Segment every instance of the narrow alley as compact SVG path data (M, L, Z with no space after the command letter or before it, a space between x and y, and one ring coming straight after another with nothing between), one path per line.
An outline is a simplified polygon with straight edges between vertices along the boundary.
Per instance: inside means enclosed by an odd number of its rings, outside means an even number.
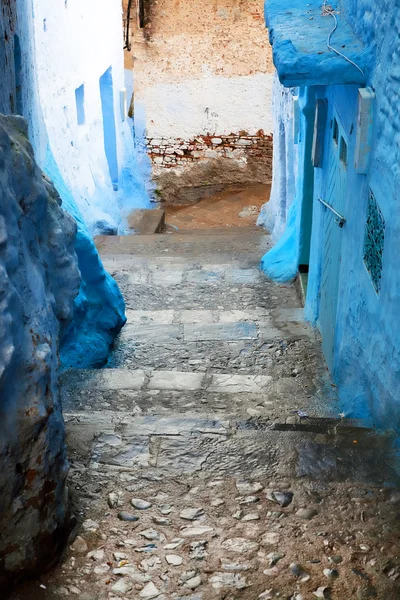
M391 488L395 481L389 439L340 416L316 331L304 322L296 284L277 285L268 281L258 268L258 258L271 244L264 230L252 228L186 232L178 234L96 238L103 263L119 284L127 303L127 321L105 370L70 370L62 376L62 392L71 467L69 488L80 529L60 568L15 594L15 600L68 597L84 600L129 599L188 600L280 598L303 600L314 598L396 600L399 592L400 565L398 547L400 494Z

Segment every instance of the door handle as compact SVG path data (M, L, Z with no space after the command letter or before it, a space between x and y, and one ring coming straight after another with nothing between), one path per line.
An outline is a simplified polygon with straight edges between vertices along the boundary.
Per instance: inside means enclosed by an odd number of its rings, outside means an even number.
M325 207L331 211L336 217L335 220L334 218L336 224L337 223L340 228L342 228L346 222L346 220L344 216L339 213L329 204L321 198L318 198L318 202L319 202Z

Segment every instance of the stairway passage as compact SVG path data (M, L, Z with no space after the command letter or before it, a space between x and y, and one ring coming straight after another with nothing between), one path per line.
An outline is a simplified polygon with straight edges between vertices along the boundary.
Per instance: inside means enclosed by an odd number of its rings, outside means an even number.
M71 461L70 479L75 509L84 524L64 566L47 581L46 599L77 594L81 600L131 599L188 600L331 597L341 599L376 597L395 598L400 567L396 561L396 493L380 486L395 479L391 461L390 437L377 435L339 415L338 403L322 356L318 334L304 320L294 285L275 286L258 271L258 261L269 245L268 236L258 230L213 231L169 236L135 236L97 240L105 266L120 284L126 301L128 321L104 370L79 370L63 373L62 395ZM382 556L391 561L389 571L382 566Z

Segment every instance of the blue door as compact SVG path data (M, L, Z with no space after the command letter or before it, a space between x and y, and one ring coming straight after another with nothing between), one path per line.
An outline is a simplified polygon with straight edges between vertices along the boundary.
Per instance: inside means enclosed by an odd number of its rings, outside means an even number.
M323 236L319 321L322 338L322 347L329 369L332 370L334 355L335 331L338 300L340 268L341 262L341 245L343 233L343 229L340 225L339 219L333 211L321 204ZM348 151L347 138L336 114L333 118L330 134L328 157L328 171L325 191L326 197L322 199L339 214L344 216L347 181L347 173Z

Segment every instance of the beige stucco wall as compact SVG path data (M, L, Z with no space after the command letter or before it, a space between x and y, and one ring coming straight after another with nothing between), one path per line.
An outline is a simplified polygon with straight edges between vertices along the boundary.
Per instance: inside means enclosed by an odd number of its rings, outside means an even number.
M273 72L271 52L264 21L263 0L146 0L146 24L143 30L137 28L135 1L132 12L132 50L126 64L133 64L135 81L135 106L136 132L149 140L162 140L162 145L172 148L184 145L193 146L196 136L236 136L243 135L256 136L260 131L268 137L272 132L271 96ZM232 183L232 172L238 171L238 181L252 182L256 172L256 181L261 182L270 180L271 143L268 148L268 156L263 156L260 165L247 169L249 162L254 163L254 156L247 156L245 145L235 153L227 152L216 157L205 151L204 161L212 161L213 179L218 179L218 170L223 183L225 170L229 170L229 182ZM168 185L174 172L183 184L187 173L195 168L199 171L199 177L204 181L207 170L207 162L200 166L197 146L196 166L188 154L182 162L178 154L175 161L171 161L169 150L167 164L159 159L154 164L154 176L159 184L168 168ZM193 172L189 180L193 185Z

